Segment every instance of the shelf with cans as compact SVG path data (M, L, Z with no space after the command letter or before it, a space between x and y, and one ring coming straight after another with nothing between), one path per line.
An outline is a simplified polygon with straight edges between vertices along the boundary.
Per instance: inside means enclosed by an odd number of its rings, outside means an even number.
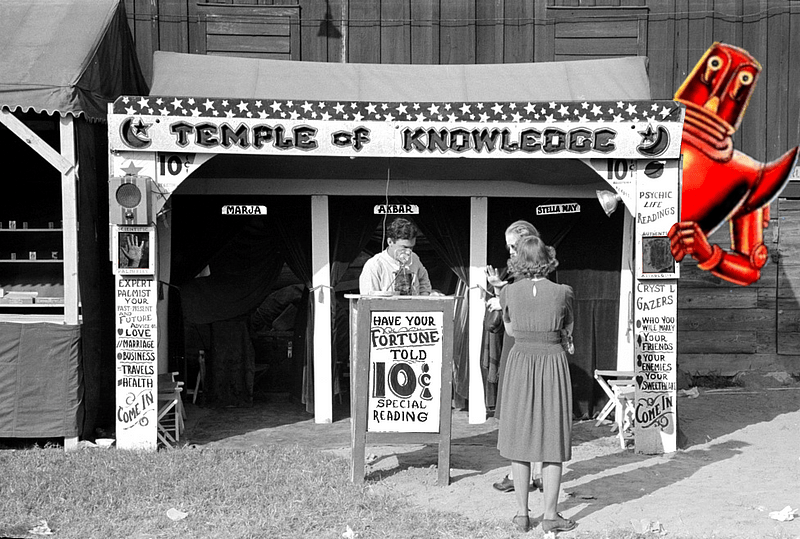
M63 233L61 221L11 221L2 221L0 229L0 305L5 313L9 309L19 309L23 312L32 308L63 308L64 302L63 269Z
M63 246L61 222L50 221L46 222L28 222L6 221L0 227L0 264L5 263L62 263Z

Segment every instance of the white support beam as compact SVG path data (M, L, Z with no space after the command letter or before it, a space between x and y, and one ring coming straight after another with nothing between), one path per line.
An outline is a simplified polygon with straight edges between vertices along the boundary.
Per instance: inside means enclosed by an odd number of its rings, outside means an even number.
M486 265L488 217L488 197L471 197L471 204L469 277L468 298L469 311L468 316L469 340L468 346L469 386L469 424L476 424L484 423L486 419L485 395L481 370L481 362L482 342L485 307L483 292L486 288L486 276L484 270Z
M67 164L62 171L61 184L63 251L64 305L64 323L75 325L79 323L79 296L78 269L78 251L77 178L75 165L76 156L75 132L72 115L60 117L60 129L61 157Z
M313 351L314 379L314 405L315 423L333 423L332 347L332 326L331 321L332 291L330 283L328 196L311 196L312 255L312 296L314 304L314 328Z
M621 259L618 331L617 370L634 371L634 333L633 306L635 275L634 254L635 241L634 228L634 218L631 211L621 204L618 210L625 212L622 234L622 242L623 246Z
M0 109L0 122L47 161L63 175L68 174L75 164L74 154L72 158L68 158L63 155L63 143L62 146L62 154L60 154L8 110ZM62 141L63 139L63 123L66 118L62 118ZM70 123L71 124L72 117L68 116Z

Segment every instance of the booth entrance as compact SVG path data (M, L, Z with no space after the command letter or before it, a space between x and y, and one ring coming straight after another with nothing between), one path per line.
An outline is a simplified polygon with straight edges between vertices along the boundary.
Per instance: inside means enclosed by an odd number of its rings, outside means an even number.
M198 350L206 351L206 378L199 401L212 405L243 405L278 394L303 402L313 414L313 389L308 373L314 370L307 349L307 336L314 331L309 324L309 275L302 258L310 253L310 196L266 194L277 180L270 176L280 158L265 164L262 158L215 156L182 183L167 202L170 219L171 268L170 287L179 292L172 297L169 331L171 371L180 370L190 390L196 385ZM498 171L481 163L472 166L472 178L462 179L452 191L494 180L475 177L482 172L520 175L523 180L534 181L537 176L552 184L535 185L539 197L487 197L487 263L503 268L508 257L503 240L504 229L514 220L525 219L536 225L545 241L556 247L561 265L552 277L581 291L576 303L578 349L572 359L576 417L591 417L605 398L593 380L594 369L616 369L620 361L617 349L624 210L607 216L597 199L596 190L608 186L595 171L580 163L569 168L572 185L553 186L549 166L539 173L541 161L528 161ZM396 215L375 214L374 207L381 204L414 205L420 213L408 216L422 231L416 250L429 271L435 288L448 295L466 296L470 245L470 196L377 195L329 195L328 200L331 255L335 266L330 287L335 291L332 338L332 393L335 400L344 400L349 372L347 304L343 295L358 293L358 276L365 260L386 245L381 231ZM468 331L462 331L455 345L454 396L456 407L466 407L469 399ZM388 176L383 187L391 194L400 180L391 178L391 173L407 175L415 166L390 163L386 171L376 159L371 169L354 162L362 177ZM480 362L485 405L491 414L496 388L488 358L483 353ZM222 208L263 206L264 215L225 214ZM465 325L467 312L465 302L459 302L456 314ZM321 158L324 164L316 169L329 172L337 160ZM426 160L427 170L440 170L439 160ZM300 183L320 178L292 178ZM446 190L444 179L438 189Z

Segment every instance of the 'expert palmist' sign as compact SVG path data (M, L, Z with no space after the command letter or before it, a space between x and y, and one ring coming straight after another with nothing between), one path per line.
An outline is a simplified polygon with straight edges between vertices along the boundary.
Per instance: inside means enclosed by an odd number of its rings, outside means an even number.
M370 379L367 428L367 432L407 432L434 433L439 431L441 378L443 347L443 312L425 312L373 311L370 318L369 341L369 359Z

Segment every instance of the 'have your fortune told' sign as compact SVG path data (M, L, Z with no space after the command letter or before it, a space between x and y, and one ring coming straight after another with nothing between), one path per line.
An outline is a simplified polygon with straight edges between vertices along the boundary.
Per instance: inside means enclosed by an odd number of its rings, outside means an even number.
M369 338L369 394L367 432L413 432L422 433L439 432L440 402L443 345L443 312L428 312L372 311L370 315Z

